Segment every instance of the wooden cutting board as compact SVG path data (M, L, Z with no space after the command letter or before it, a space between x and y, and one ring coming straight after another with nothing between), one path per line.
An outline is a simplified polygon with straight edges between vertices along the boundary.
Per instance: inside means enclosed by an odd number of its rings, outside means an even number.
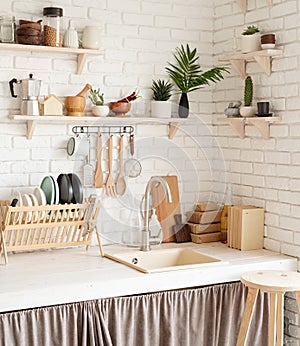
M152 195L153 205L156 209L157 217L161 224L163 233L163 242L175 242L176 240L174 232L173 227L176 223L174 217L175 214L181 214L180 209L180 201L178 183L178 176L161 176L168 184L170 188L172 198L172 202L168 203L163 187L159 183L157 186L153 186L152 191Z

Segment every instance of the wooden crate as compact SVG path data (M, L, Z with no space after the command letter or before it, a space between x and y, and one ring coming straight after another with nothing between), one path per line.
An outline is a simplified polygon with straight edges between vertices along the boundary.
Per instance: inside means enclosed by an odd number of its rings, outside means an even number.
M0 201L0 223L1 227L0 248L0 256L4 255L5 263L8 263L7 251L21 251L76 246L85 246L87 251L91 242L93 232L97 232L96 233L101 255L104 256L100 236L97 227L97 220L100 208L100 202L92 204L88 201L82 204L49 205L43 206L23 207L13 207L9 206L10 201Z

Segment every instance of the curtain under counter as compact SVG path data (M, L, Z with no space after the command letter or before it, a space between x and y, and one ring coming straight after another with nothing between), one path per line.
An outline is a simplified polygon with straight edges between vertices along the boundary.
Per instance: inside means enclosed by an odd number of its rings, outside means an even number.
M244 309L247 290L240 282L230 283L197 288L186 289L123 297L110 298L13 312L9 312L0 314L0 346L235 346L239 327ZM268 297L263 294L259 294L250 329L247 345L263 346L267 344L268 322Z

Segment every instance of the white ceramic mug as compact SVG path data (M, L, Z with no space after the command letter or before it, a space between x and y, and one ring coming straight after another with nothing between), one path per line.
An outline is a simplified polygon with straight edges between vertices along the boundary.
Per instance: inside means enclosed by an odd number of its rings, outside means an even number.
M71 136L67 143L67 152L69 156L76 156L74 155L83 156L87 156L89 153L89 143L87 137L81 138L77 136Z
M99 26L85 26L83 31L82 42L82 46L83 48L92 49L99 49L101 44L101 27Z

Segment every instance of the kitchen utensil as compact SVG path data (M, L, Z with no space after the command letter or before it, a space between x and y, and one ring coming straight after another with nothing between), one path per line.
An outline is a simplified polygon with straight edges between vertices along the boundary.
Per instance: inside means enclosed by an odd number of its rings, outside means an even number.
M46 176L42 181L40 186L43 191L44 191L46 198L47 204L51 205L54 204L55 198L55 187L54 182L51 176Z
M73 192L73 194L71 202L74 203L82 203L83 199L83 190L81 182L79 178L76 174L72 173L69 173L68 176L70 180L72 186Z
M101 27L99 26L95 26L91 25L89 26L85 26L83 30L82 41L82 46L83 48L92 49L99 49L101 44Z
M129 112L131 108L131 103L129 102L121 102L117 101L119 102L110 102L109 105L110 110L116 115L114 116L125 116L125 114Z
M20 84L21 94L21 114L26 115L40 115L39 108L38 98L40 91L41 84L41 80L34 79L33 74L29 74L29 79L18 80L14 77L9 83L11 95L12 97L17 98L17 96L14 91L14 84Z
M85 95L90 88L91 88L91 84L86 84L84 88L75 96L66 96L65 100L66 114L68 116L83 116L84 114L85 105L86 105Z
M123 137L121 134L119 141L119 175L117 179L116 186L116 192L117 194L123 196L126 190L126 184L123 172Z
M129 177L134 177L132 178L138 177L141 173L142 168L140 162L137 160L133 158L134 152L134 136L132 133L129 138L129 143L131 158L127 159L124 165L125 175Z
M103 173L101 164L102 156L102 137L100 133L98 133L96 145L96 155L97 159L96 164L96 168L94 180L95 186L97 188L101 188L104 186Z
M180 201L178 185L178 179L176 175L172 176L161 176L168 184L171 192L172 199L172 203L168 203L163 187L159 184L153 186L152 191L152 197L153 205L156 210L157 217L161 224L163 232L163 242L171 242L176 240L173 227L176 223L174 216L180 214Z
M73 196L73 190L72 185L70 179L68 175L63 173L58 176L57 180L59 188L59 197L60 195L59 201L61 204L70 203L71 203Z
M92 164L90 162L90 137L88 136L89 147L88 152L87 159L86 163L83 168L83 185L86 187L92 187L94 183L94 168Z
M69 156L77 155L78 156L83 155L81 156L86 156L88 152L89 148L89 142L87 138L81 138L77 135L77 136L71 136L67 143L67 152Z
M112 149L113 151L112 144L113 146L112 139L112 135L111 135L108 140L108 168L109 170L107 179L106 184L106 192L107 196L112 197L116 197L116 192L115 185L113 179L112 160Z

